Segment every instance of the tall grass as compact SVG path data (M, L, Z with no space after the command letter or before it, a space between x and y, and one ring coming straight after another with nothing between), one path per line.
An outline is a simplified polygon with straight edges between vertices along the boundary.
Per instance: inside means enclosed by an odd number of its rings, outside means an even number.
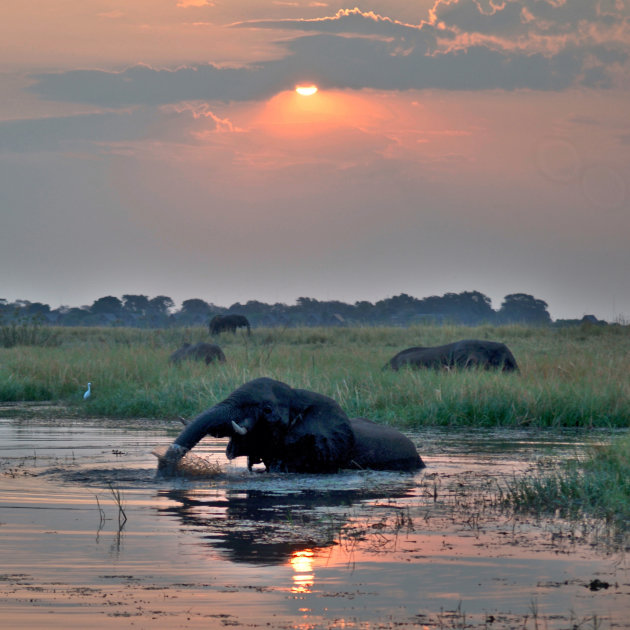
M575 518L586 515L602 518L622 530L630 530L630 435L626 434L613 440L610 444L593 446L588 451L585 457L573 459L561 464L556 464L550 469L541 464L535 473L513 480L508 486L504 496L504 502L514 508L538 512L558 512L562 515Z
M56 347L23 345L0 349L0 401L54 401L75 406L87 415L125 417L188 417L221 399L245 381L264 375L334 397L351 416L365 416L409 428L426 425L463 426L628 427L630 415L630 327L614 326L558 329L515 326L500 327L484 326L474 328L424 325L406 328L387 327L254 329L252 336L224 334L217 341L227 356L226 364L186 362L178 366L168 364L168 356L184 342L210 341L205 328L146 330L118 328L55 328ZM464 338L485 338L508 343L520 366L520 374L478 371L383 370L383 366L397 351L413 345L435 345ZM92 382L92 397L86 402L81 398L88 381Z
M27 319L17 320L6 322L0 317L0 347L8 348L18 346L28 345L41 346L53 346L58 344L58 331L42 324L41 320L36 317Z

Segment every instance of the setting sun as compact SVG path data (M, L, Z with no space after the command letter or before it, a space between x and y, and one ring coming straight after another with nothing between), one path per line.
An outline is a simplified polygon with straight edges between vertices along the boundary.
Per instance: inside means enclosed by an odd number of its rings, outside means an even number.
M318 90L317 86L313 85L308 85L310 86L297 86L296 88L296 92L301 95L304 96L311 96L318 92Z

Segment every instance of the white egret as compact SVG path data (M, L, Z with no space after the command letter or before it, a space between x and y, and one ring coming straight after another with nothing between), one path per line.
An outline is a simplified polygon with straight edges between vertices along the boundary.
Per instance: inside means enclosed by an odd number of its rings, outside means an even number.
M84 400L87 400L91 395L91 382L88 382L87 389L83 395Z

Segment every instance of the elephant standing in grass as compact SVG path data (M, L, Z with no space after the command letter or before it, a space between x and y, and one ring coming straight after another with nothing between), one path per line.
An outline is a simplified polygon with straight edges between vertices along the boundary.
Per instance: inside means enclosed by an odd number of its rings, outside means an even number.
M450 368L461 367L465 368L480 367L487 369L500 369L504 371L518 371L518 365L512 353L505 344L498 342L470 339L472 340L463 340L441 346L429 347L413 347L402 351L395 355L385 366L395 370L407 365L416 368Z
M349 419L339 405L329 397L303 389L294 389L282 382L263 377L245 383L224 400L215 405L192 420L159 459L158 472L164 475L176 474L178 461L206 435L230 438L226 452L229 459L247 455L249 468L262 461L269 472L332 473L344 468L411 471L423 468L424 464L411 440L395 429L360 418Z
M221 349L218 345L201 342L193 345L184 342L183 346L170 355L169 362L177 364L184 360L203 360L207 365L216 360L222 363L226 361L226 357Z
M229 332L236 333L237 328L247 328L247 334L250 335L251 333L250 323L245 316L237 314L231 314L229 315L217 315L212 318L209 323L209 331L212 336L219 334L222 332Z

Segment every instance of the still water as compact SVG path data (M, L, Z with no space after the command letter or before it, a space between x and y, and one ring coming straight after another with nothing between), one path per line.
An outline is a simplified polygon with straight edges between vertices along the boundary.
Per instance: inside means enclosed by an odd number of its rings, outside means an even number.
M515 432L428 432L412 435L428 467L419 473L347 472L335 475L272 475L247 471L244 461L226 462L224 440L205 439L194 452L222 465L224 473L214 478L155 480L154 448L167 445L179 430L177 425L66 420L20 420L0 417L0 599L2 628L215 628L234 627L314 630L321 628L630 628L630 570L624 550L607 545L596 525L507 514L495 507L497 492L513 476L525 472L539 457L569 457L583 449L582 437Z

